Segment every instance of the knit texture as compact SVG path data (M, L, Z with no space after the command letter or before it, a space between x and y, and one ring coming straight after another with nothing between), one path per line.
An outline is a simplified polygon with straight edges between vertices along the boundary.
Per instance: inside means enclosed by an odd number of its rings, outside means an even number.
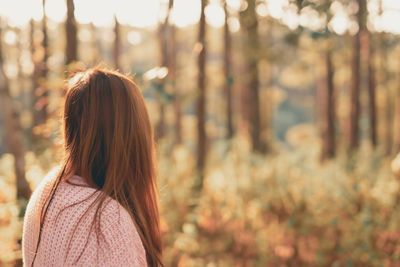
M91 231L92 222L96 208L92 204L100 192L88 186L80 176L72 176L68 181L60 183L48 208L44 221L37 253L33 266L136 266L147 266L146 261L145 251L136 228L128 212L116 201L110 198L105 201L101 211L100 224L101 236L97 237L94 226ZM57 172L53 171L47 175L36 189L29 201L24 220L22 243L22 250L24 266L31 267L39 237L41 207L50 191ZM65 208L74 203L71 207ZM89 207L88 212L83 216Z

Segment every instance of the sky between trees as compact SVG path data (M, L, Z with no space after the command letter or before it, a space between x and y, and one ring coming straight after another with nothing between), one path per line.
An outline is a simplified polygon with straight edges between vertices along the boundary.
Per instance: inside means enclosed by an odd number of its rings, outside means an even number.
M92 23L96 26L112 27L115 15L121 24L126 24L136 27L156 27L159 22L164 20L168 7L168 0L115 0L111 1L105 0L75 0L75 16L79 24ZM299 12L294 4L289 4L289 0L261 0L257 8L258 15L262 17L270 16L281 21L293 30L300 25L315 30L325 27L326 18L311 8L305 8ZM23 26L29 24L29 19L41 20L43 13L41 0L0 0L0 15L6 19L11 26ZM400 33L400 29L396 22L400 14L400 1L394 0L382 0L382 10L380 10L378 0L368 1L369 21L368 26L371 31L383 31L395 33ZM184 27L198 23L200 15L200 1L194 0L176 0L169 21L179 27ZM355 13L353 9L357 9L356 5L343 6L339 1L333 1L331 10L334 15L329 24L330 28L338 34L343 34L347 31L354 34L357 30L357 23L351 19L349 14ZM223 27L225 14L221 2L217 0L210 0L205 10L207 23L215 28ZM64 0L47 0L46 5L46 12L49 19L55 22L64 22L66 15L66 5ZM240 0L227 0L230 13L236 13L246 7L247 2ZM230 20L230 27L232 31L238 31L240 27L238 17L232 16Z

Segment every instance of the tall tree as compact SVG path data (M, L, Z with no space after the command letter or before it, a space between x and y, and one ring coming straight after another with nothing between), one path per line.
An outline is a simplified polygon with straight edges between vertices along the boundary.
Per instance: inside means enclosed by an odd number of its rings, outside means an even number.
M197 186L201 189L203 185L203 171L205 166L206 152L206 132L205 127L206 113L205 109L206 101L206 68L205 68L207 48L206 43L206 30L205 7L208 0L201 0L201 12L199 26L198 39L198 43L201 49L199 50L197 65L198 63L198 75L197 86L198 94L196 106L197 122L197 136L198 140L197 145L197 167L199 174L200 179Z
M24 150L23 146L24 142L23 137L23 133L19 118L19 115L11 97L8 79L4 71L3 65L4 65L2 46L1 29L0 25L0 106L4 121L5 143L8 149L14 157L14 167L16 178L17 198L29 199L31 194L31 190L25 176L25 167Z
M382 57L380 69L381 69L383 75L383 81L385 84L384 89L385 87L385 98L384 121L384 153L386 156L390 156L392 152L393 146L393 100L392 96L391 87L388 85L388 81L390 78L389 72L387 64L388 60L388 49L381 49L381 57ZM381 40L382 44L381 47L388 47L385 33L381 32Z
M266 143L261 138L262 129L261 128L260 107L259 98L259 74L258 70L259 46L258 23L256 11L256 0L247 0L248 5L246 9L240 13L240 21L246 37L244 46L245 50L247 71L248 75L248 88L246 98L247 99L249 130L252 143L252 147L254 151L265 152L267 148Z
M383 111L383 119L384 131L383 133L384 137L383 141L384 155L390 156L393 151L393 145L395 145L393 138L393 102L391 89L388 83L390 77L387 63L388 61L388 51L391 46L388 36L385 32L381 32L377 34L378 38L378 42L381 49L379 49L380 59L379 64L380 76L381 78L379 82L384 85L385 101L385 107ZM381 18L383 14L382 0L379 0L378 5L378 13Z
M113 56L114 66L116 69L120 69L120 52L121 48L120 33L120 25L116 16L114 18L114 39Z
M37 59L39 58L36 55L36 43L34 37L35 27L35 23L33 19L31 19L30 22L30 31L29 35L30 39L30 47L31 59L33 63L34 67L32 76L32 88L31 100L32 118L33 118L32 123L32 129L37 123L35 121L36 103L38 102L38 98L36 92L38 89L40 85L39 80L40 82L40 64L38 64L42 61Z
M330 44L325 52L325 71L326 73L324 79L325 81L321 87L321 97L320 101L321 111L321 121L320 123L321 127L322 147L321 160L323 161L327 159L335 157L335 126L334 128L335 120L334 95L334 84L333 82L334 70L332 62L332 54Z
M66 0L67 2L67 17L65 26L66 28L66 64L69 64L77 60L77 25L74 14L74 0Z
M350 104L349 137L349 151L352 152L358 147L359 143L359 128L360 106L360 64L361 34L366 28L366 0L357 0L358 6L357 21L359 28L357 32L353 38L353 53L351 67L351 76L350 99Z
M400 153L400 57L399 58L397 61L398 62L397 81L397 86L396 88L397 90L395 106L396 111L395 118L395 124L396 130L395 128L394 147L394 152L396 153ZM400 55L400 44L398 47L398 51L399 55Z
M170 15L173 5L173 0L169 0L167 14L164 21L159 24L158 31L158 37L160 53L160 66L169 68L170 65L169 60L169 44L168 40L169 20ZM166 80L164 76L157 82L159 96L159 119L156 126L156 138L158 139L162 138L165 134L165 104Z
M376 93L375 69L375 67L373 42L372 37L372 32L366 32L367 36L366 43L367 49L368 55L367 53L368 77L368 86L369 106L369 110L370 134L371 145L375 148L377 144L377 126Z
M176 73L177 61L177 48L176 31L176 27L172 22L169 26L170 31L169 38L169 56L170 54L169 61L169 69L168 76L173 88L174 92L174 101L175 121L175 125L176 143L179 144L182 142L182 108L181 93L179 88L176 83L177 77ZM169 0L169 11L174 7L174 0Z
M324 31L312 31L311 35L313 39L321 39L325 42L320 42L322 46L321 56L324 67L324 74L321 75L322 77L318 86L317 102L319 108L318 112L320 131L322 146L320 158L322 162L335 156L336 152L335 127L335 99L334 74L335 72L332 60L332 55L334 48L334 34L329 30L328 26L333 16L332 12L330 11L332 2L328 0L320 0L316 6L307 1L308 7L313 6L315 10L321 14L326 15L327 18ZM302 7L300 5L299 11L300 13Z
M33 120L32 127L36 126L45 122L48 116L48 110L47 112L48 102L48 90L46 82L48 74L48 70L47 61L49 56L48 53L48 43L47 20L45 5L46 1L42 0L43 11L42 26L42 33L43 37L40 47L36 46L34 39L34 22L35 21L31 20L30 37L32 58L34 65L34 72L32 76L33 91L32 98L33 116Z
M228 22L229 18L229 12L227 8L227 1L225 0L224 3L225 18L224 29L224 65L225 85L225 89L224 91L226 99L226 108L227 130L227 137L228 139L232 138L234 134L233 125L233 114L232 91L232 84L233 78L231 72L231 36Z

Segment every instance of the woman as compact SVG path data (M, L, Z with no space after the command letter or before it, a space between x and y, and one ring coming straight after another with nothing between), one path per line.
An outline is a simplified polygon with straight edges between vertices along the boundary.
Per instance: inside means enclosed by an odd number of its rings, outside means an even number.
M136 84L120 73L94 68L74 76L70 81L66 95L64 111L64 136L66 157L58 171L49 174L41 183L33 194L28 204L24 222L22 249L24 266L163 266L161 258L161 239L159 227L159 215L156 198L154 145L152 129L144 100Z

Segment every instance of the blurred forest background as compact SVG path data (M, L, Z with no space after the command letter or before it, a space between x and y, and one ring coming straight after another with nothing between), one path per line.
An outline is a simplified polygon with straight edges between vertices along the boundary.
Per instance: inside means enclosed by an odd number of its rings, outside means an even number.
M62 156L61 115L65 81L69 73L99 64L133 74L146 99L154 127L159 161L159 185L162 213L162 229L165 247L164 258L167 266L400 266L400 157L395 158L400 149L400 1L392 0L136 0L91 1L86 0L0 0L0 266L21 266L21 235L24 210L31 193L47 172L57 164Z

